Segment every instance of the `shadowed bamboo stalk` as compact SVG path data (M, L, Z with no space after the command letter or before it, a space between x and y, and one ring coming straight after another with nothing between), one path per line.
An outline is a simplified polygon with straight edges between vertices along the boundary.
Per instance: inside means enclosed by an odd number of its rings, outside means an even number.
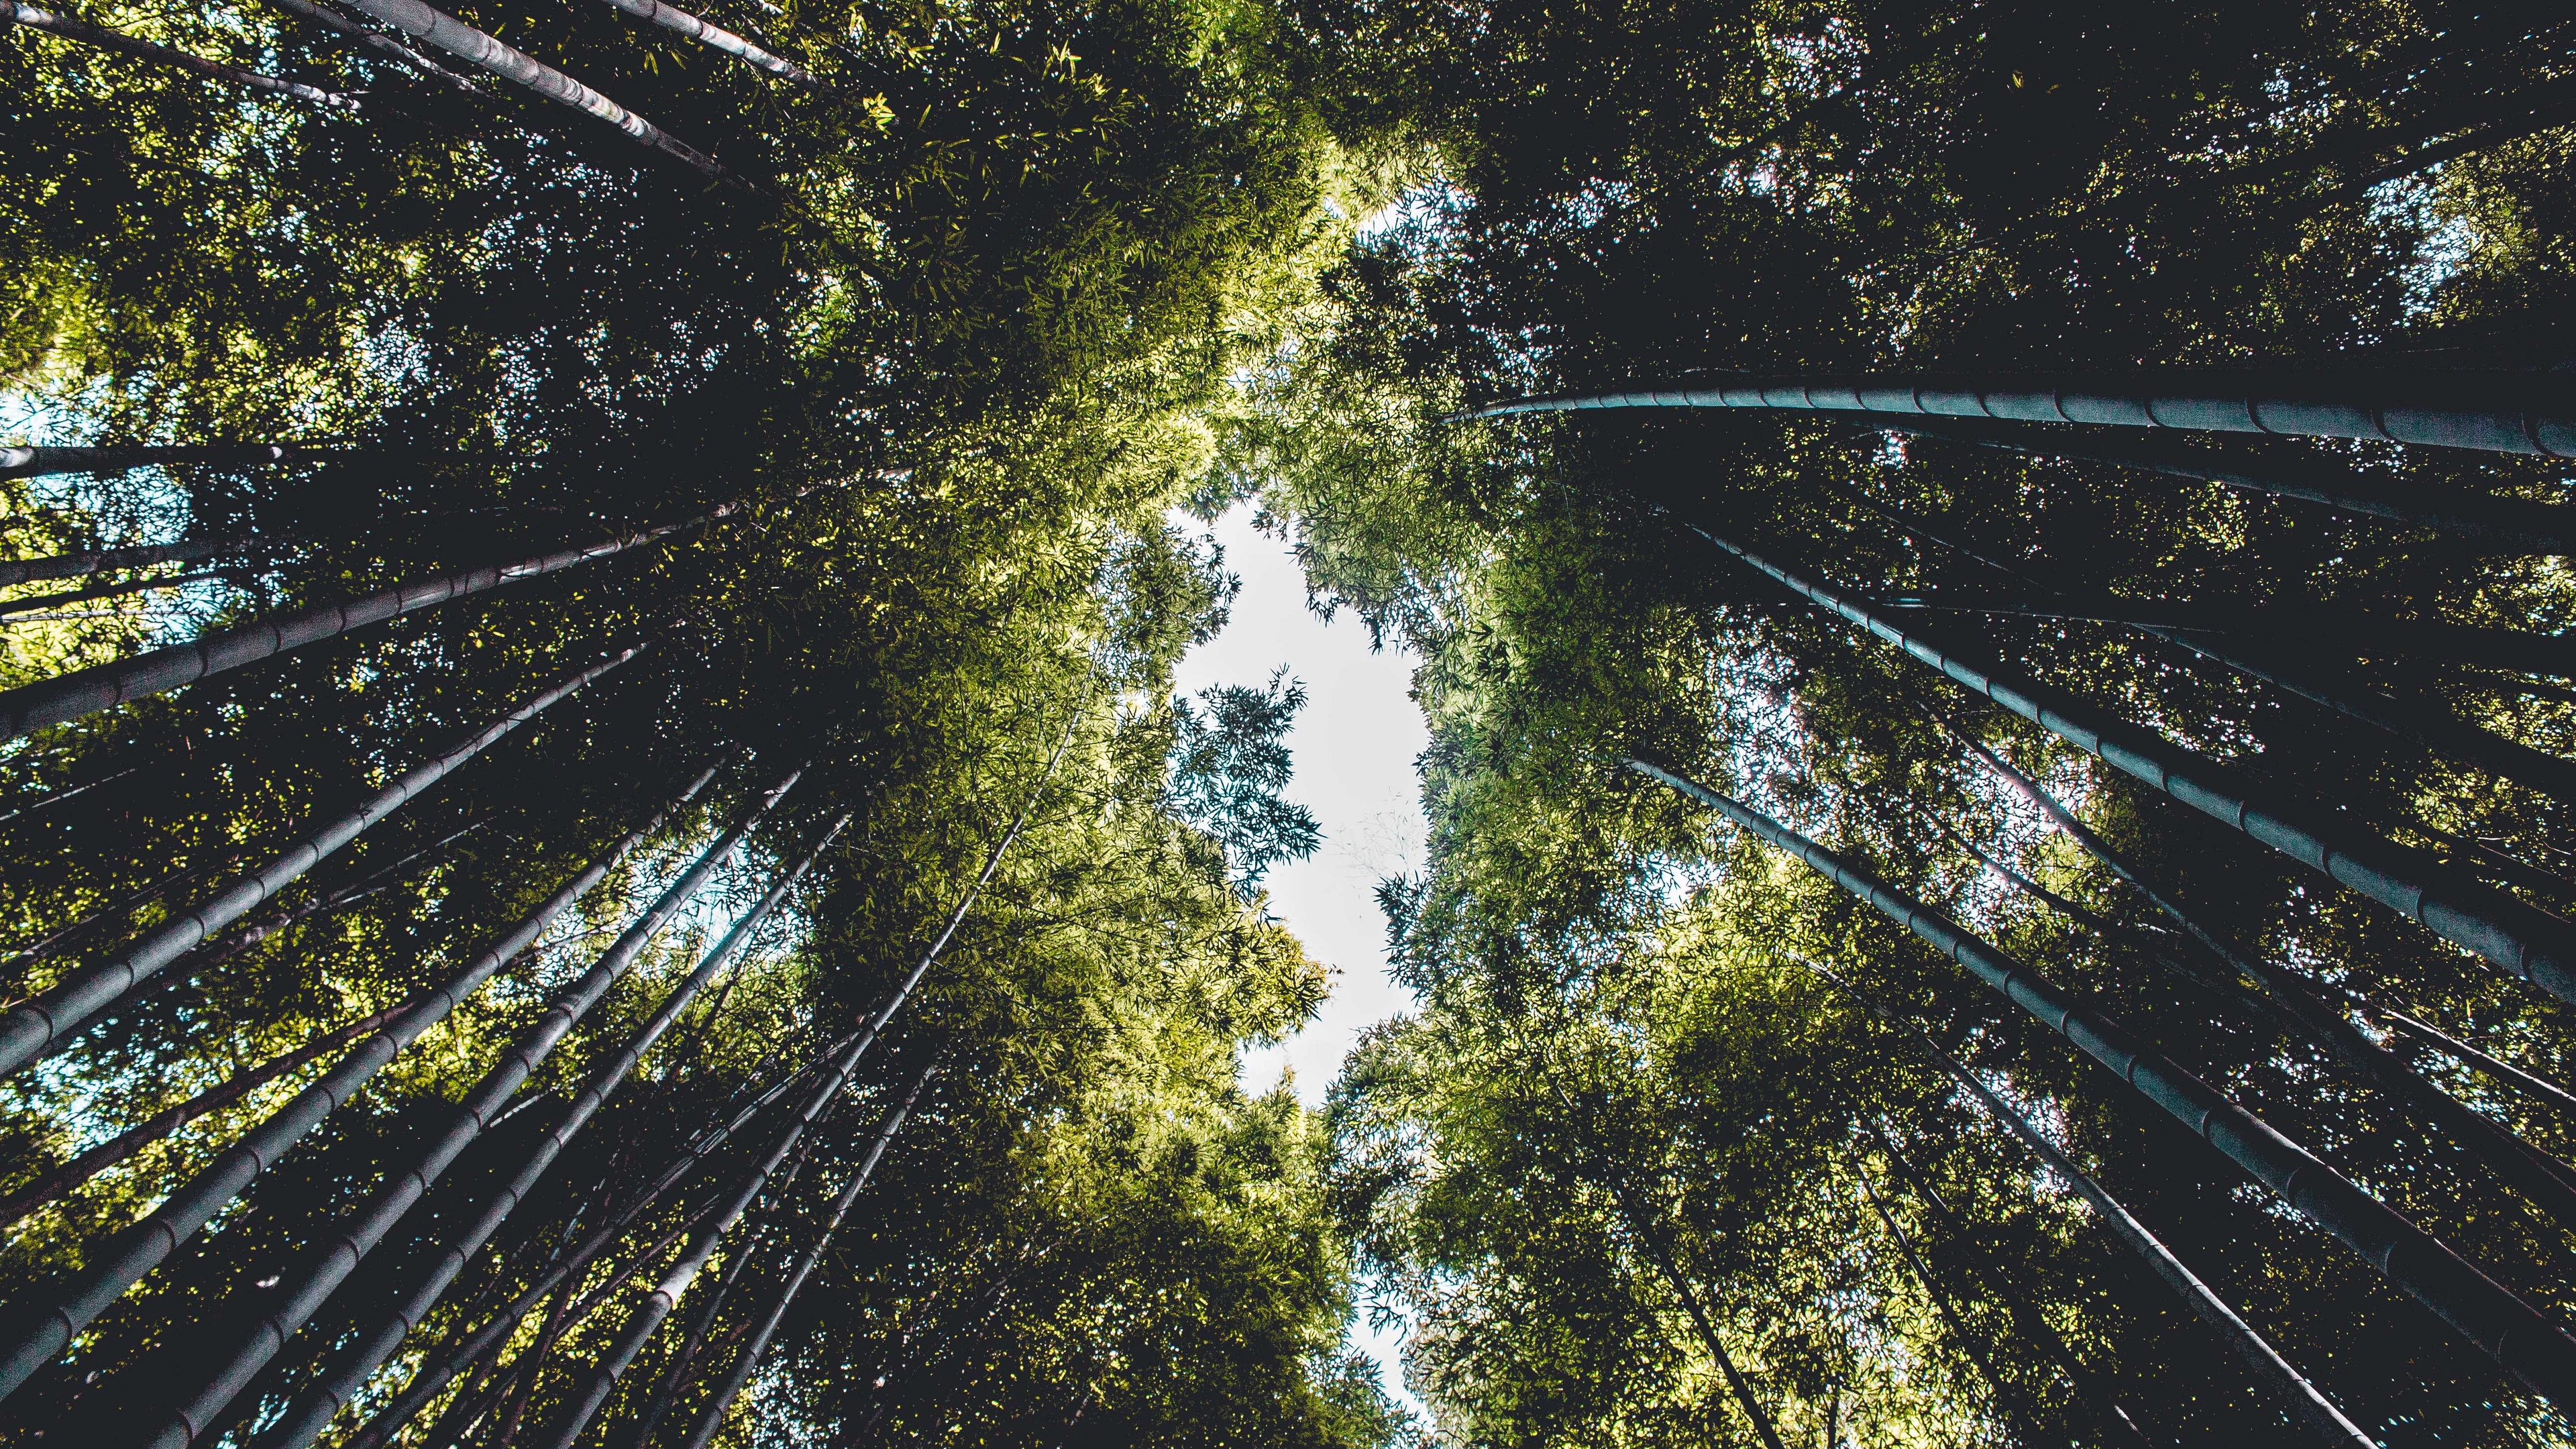
M1926 421L1877 422L1884 429L2024 454L2120 464L2173 476L2220 483L2235 489L2317 503L2341 511L2557 554L2576 553L2576 508L2407 481L2381 480L2347 467L2283 460L2249 461L2155 437L2105 433L2095 429L2011 428L1986 423Z
M204 636L188 644L172 646L0 692L0 740L17 736L148 695L160 693L408 613L568 568L679 534L693 532L739 513L745 504L725 503L687 521L638 530L612 539L507 563L460 571L360 598L335 602Z
M677 159L710 178L725 178L731 174L711 157L669 135L658 126L567 75L418 0L348 0L351 6L368 16L539 95L594 116L645 145Z
M1643 408L1738 409L2063 423L2389 441L2561 458L2576 457L2576 378L2538 373L2247 371L2166 368L2103 376L1963 376L1875 374L1819 379L1748 378L1592 393L1535 396L1487 404L1450 415L1457 420L1540 412Z
M495 944L460 970L427 1002L406 1011L197 1174L106 1251L85 1264L47 1315L13 1336L0 1360L0 1398L16 1390L92 1321L234 1199L271 1164L365 1086L394 1057L442 1019L504 965L531 947L558 917L605 877L615 862L650 835L668 814L685 806L714 776L713 766L699 775L668 805L626 835Z
M221 1369L181 1400L143 1441L161 1449L182 1449L214 1425L228 1406L427 1193L584 1016L603 999L661 928L703 888L754 828L801 779L801 766L768 790L664 892L587 973L557 995L540 1018L467 1095L449 1127L395 1172L364 1209L330 1236L320 1257L279 1294L278 1306L261 1315ZM606 1065L598 1069L496 1204L505 1215L604 1103L712 972L703 963Z
M2489 1076L2518 1088L2571 1115L2576 1115L2576 1096L2554 1083L2497 1058L2425 1022L2393 1010L2372 1007L2372 1011L2402 1031Z
M2165 1246L2160 1239L2022 1115L1920 1029L1896 1017L1838 975L1813 962L1792 955L1791 960L1845 991L1891 1029L1909 1037L1991 1115L2079 1193L2113 1233L2135 1252L2251 1369L2258 1380L2279 1394L2331 1444L2347 1449L2379 1449L2378 1445Z
M146 579L132 579L8 601L0 604L0 618L12 618L66 605L216 581L228 576L225 571L210 571L198 574Z
M2576 1231L2576 1172L2435 1085L2371 1039L2325 999L2301 973L2244 949L2206 928L2068 810L2044 787L1967 733L1943 720L1942 727L1984 766L2038 808L2047 819L2180 926L2198 946L2234 974L2258 983L2279 1009L2279 1015L2366 1080L2390 1094L2556 1218L2562 1227Z
M1040 793L1065 756L1082 716L1079 708L1072 714L1042 773L1003 836L990 848L979 872L914 967L883 1006L830 1062L835 1094L944 951L1033 813ZM511 1331L547 1290L535 1287L464 1346L419 1376L400 1398L353 1437L342 1449L374 1449L401 1429L442 1388L496 1340ZM470 1230L460 1242L448 1249L430 1275L433 1281L417 1290L411 1302L423 1313L481 1246L485 1236ZM710 1147L681 1154L647 1200L701 1160ZM358 1381L334 1380L335 1392L353 1393ZM605 1229L587 1249L593 1254L606 1245ZM641 1209L640 1201L616 1227L617 1232ZM264 1445L261 1449L288 1449L282 1445Z
M2527 673L2576 677L2576 636L2368 616L2328 616L2295 608L2216 606L2160 599L2134 600L2101 593L2078 598L2059 592L2035 598L1937 592L1888 600L1889 608L2144 626L2209 634L2241 634L2308 649L2329 649L2345 657L2425 657Z
M701 1410L684 1442L684 1449L703 1449L719 1428L726 1413L765 1354L794 1301L818 1267L837 1232L892 1141L901 1129L939 1065L936 1059L915 1078L905 1096L888 1115L851 1178L835 1200L823 1226L793 1267L731 1368Z
M743 37L692 14L656 0L604 0L615 8L686 36L725 53L730 54L763 71L809 85L816 83L815 77L800 66L766 50Z
M2012 1426L2020 1442L2028 1445L2043 1442L2030 1426L2038 1421L2027 1396L2008 1383L1995 1366L1991 1347L1972 1332L1947 1290L1915 1247L1855 1153L1848 1153L1848 1162L1866 1197L1937 1312L1983 1378L1998 1406L2013 1400L2024 1423Z
M83 21L55 14L17 0L0 0L0 23L12 22L69 39L229 82L260 93L284 95L337 111L356 112L359 108L356 98L204 58ZM77 449L36 449L0 448L0 477L23 476L33 472L81 471L85 468L12 467L14 455L88 451ZM135 464L112 465L121 469Z
M1692 531L1805 600L1825 608L1968 688L2130 775L2416 921L2514 976L2576 1003L2576 933L2568 923L2463 875L2418 850L2327 821L2321 812L2282 803L2218 763L2051 686L1952 653L1862 598L1802 577L1695 526Z
M302 1067L427 1001L429 993L422 993L403 1004L356 1019L152 1117L112 1139L79 1154L44 1176L0 1200L0 1226L10 1225L198 1119L238 1101L260 1087Z
M1888 885L1839 856L1729 797L1644 761L1628 759L1627 767L1708 806L1767 843L1797 857L1828 879L1933 945L2001 995L2093 1058L2220 1151L2301 1214L2329 1232L2531 1390L2557 1403L2576 1404L2576 1338L2442 1243L2168 1058L2142 1048L2115 1019L2081 1004L1928 905Z
M73 554L0 562L0 586L87 575L111 569L141 567L161 563L190 561L243 553L264 546L291 546L301 539L245 535L225 538L99 550Z
M40 995L0 1016L0 1076L20 1070L43 1055L68 1033L329 857L358 838L364 831L551 706L649 647L640 643L620 651L533 698L485 728L386 785L353 810L304 835L258 871L232 882L190 911L161 926L109 961L73 971Z
M328 1381L301 1394L276 1426L259 1437L259 1449L301 1449L322 1432L348 1400L392 1353L453 1281L454 1273L443 1271L405 1300L391 1317L353 1348ZM776 880L766 894L732 926L619 1055L593 1077L609 1089L599 1093L602 1103L703 987L746 951L765 923L852 819L846 811L833 821L807 853ZM559 1125L533 1157L548 1165L577 1126ZM517 1182L485 1211L505 1200L513 1206L526 1192ZM532 1188L541 1164L532 1172L524 1165L519 1176ZM461 1270L464 1259L451 1252L441 1258ZM475 1236L486 1237L501 1225L496 1218ZM721 1233L731 1220L721 1218L713 1231ZM577 1104L567 1123L583 1113Z
M862 1032L838 1041L809 1066L777 1082L740 1107L730 1119L700 1134L613 1220L599 1228L555 1262L508 1307L448 1351L435 1355L404 1392L348 1440L342 1449L374 1449L395 1434L456 1377L494 1353L548 1294L586 1268L668 1192L688 1179L746 1123L816 1071L829 1068ZM332 1380L332 1390L345 1400L364 1378L344 1371ZM451 1248L446 1254L460 1265L480 1249L480 1241Z

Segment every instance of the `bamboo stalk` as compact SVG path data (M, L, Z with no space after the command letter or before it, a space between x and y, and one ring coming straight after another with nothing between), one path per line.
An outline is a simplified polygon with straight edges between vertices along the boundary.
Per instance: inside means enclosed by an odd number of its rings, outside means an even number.
M769 790L699 857L582 977L555 997L545 1012L466 1098L449 1127L396 1172L356 1216L329 1236L320 1258L277 1295L277 1306L260 1316L221 1369L185 1396L143 1441L157 1449L183 1449L212 1428L229 1405L419 1202L577 1023L608 993L658 931L705 886L745 837L801 779L801 766ZM590 1119L713 972L701 965L608 1063L598 1069L499 1200L505 1215Z
M108 961L71 972L50 989L0 1016L0 1076L19 1070L38 1059L75 1028L294 881L419 794L562 699L649 647L638 643L552 687L461 742L395 779L350 811L305 834L258 871L238 879Z
M1844 990L1890 1028L1910 1037L1994 1118L2075 1188L2114 1234L2130 1247L2253 1372L2257 1379L2282 1397L2331 1444L2347 1449L2379 1449L2378 1445L2163 1244L2161 1240L2054 1143L1927 1034L1896 1017L1838 975L1813 962L1791 956L1798 964Z
M111 1247L85 1264L47 1315L11 1337L0 1361L0 1398L16 1390L113 1302L198 1231L272 1163L366 1085L390 1061L511 960L533 945L554 920L603 879L616 861L655 830L668 813L685 805L715 775L712 767L698 776L674 801L625 836L495 944L456 973L430 1001L406 1013L363 1042L337 1068L309 1086L182 1186Z
M302 542L298 539L261 536L237 536L225 538L99 550L73 554L0 562L0 586L86 575L111 569L141 567L159 563L191 561L246 552L266 545L287 546Z
M354 97L271 76L194 55L99 26L49 12L19 0L0 0L0 20L239 85L256 92L288 96L337 111L355 113L360 107ZM88 471L85 467L46 467L31 457L24 464L17 461L19 455L92 451L79 449L0 448L0 477L26 476L39 472ZM208 461L203 459L179 458L167 461ZM196 453L201 450L152 450ZM121 469L135 463L113 465ZM242 452L270 452L263 449Z
M2576 389L2567 377L2526 373L2247 371L2165 368L2102 376L1873 374L1813 379L1741 378L1712 384L1534 396L1487 404L1451 415L1451 421L1540 412L1631 408L1744 409L2044 422L2374 440L2562 458L2576 457Z
M71 473L118 473L142 467L197 464L223 466L304 461L320 457L357 456L349 450L300 444L220 444L183 446L0 446L0 479ZM30 6L16 5L20 23L53 31L64 24L84 32L98 29L49 15L42 26L25 16L47 14ZM159 52L167 49L119 35L117 40ZM11 0L0 0L0 18L7 18ZM180 52L169 51L153 58L180 56Z
M2334 1236L2532 1391L2557 1403L2576 1404L2576 1340L2528 1303L2307 1151L2166 1057L2142 1048L2116 1020L2077 1001L1937 911L1817 844L1727 796L1647 762L1629 758L1626 766L1714 809L1761 840L1792 855L1943 952L1991 988L2094 1059L2236 1163L2293 1208Z
M686 36L712 48L734 56L763 71L809 85L817 84L815 77L800 66L774 54L739 35L658 0L604 0L615 8Z

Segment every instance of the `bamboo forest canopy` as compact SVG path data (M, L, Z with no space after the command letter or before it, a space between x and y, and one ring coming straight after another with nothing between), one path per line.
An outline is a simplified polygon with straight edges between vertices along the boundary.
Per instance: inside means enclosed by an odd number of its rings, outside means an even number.
M1092 4L243 0L0 5L0 1218L0 1434L12 1445L1295 1445L2534 1444L2576 1441L2576 591L2576 336L2576 23L2480 5L1534 4L1404 0L1113 0ZM1312 1020L1328 986L1263 883L1322 844L1286 744L1307 692L1286 672L1176 697L1175 666L1227 622L1237 584L1200 525L1239 505L1296 545L1314 599L1416 659L1427 864L1379 887L1407 1012L1364 1036L1318 1111L1237 1065ZM1406 1408L1349 1343L1368 1319L1405 1337Z

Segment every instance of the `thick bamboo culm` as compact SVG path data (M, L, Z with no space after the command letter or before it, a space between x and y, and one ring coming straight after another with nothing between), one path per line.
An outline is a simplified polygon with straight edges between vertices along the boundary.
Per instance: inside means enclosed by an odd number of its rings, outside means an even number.
M2062 423L2384 441L2576 459L2576 384L2563 374L2530 373L2228 371L2176 368L2097 376L1985 376L1868 374L1843 378L1734 380L1528 397L1487 404L1452 415L1458 420L1540 412L1646 408L1766 410Z

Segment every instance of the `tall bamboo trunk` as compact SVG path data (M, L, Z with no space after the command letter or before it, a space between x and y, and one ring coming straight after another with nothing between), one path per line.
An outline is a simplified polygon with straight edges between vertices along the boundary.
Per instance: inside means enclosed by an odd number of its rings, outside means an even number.
M776 880L762 898L731 927L616 1058L594 1075L594 1089L602 1103L700 991L748 948L760 929L852 819L846 811L835 819L806 854ZM326 1382L301 1394L277 1425L260 1436L259 1449L301 1449L325 1429L354 1392L392 1353L454 1280L454 1272L439 1275L432 1289L415 1289L388 1322L378 1325L361 1341ZM587 1115L578 1103L541 1145L512 1185L489 1204L471 1236L485 1240L524 1196ZM451 1250L440 1262L454 1261L460 1271L471 1250L461 1256Z
M2034 1430L2039 1418L2029 1397L1997 1370L1992 1347L1972 1331L1949 1293L1916 1248L1855 1153L1848 1160L1863 1192L1937 1313L1986 1383L1999 1409L2009 1401L2021 1423L2012 1426L2017 1440L2025 1445L2044 1442Z
M2453 870L2425 853L2328 820L2321 811L2280 802L2226 768L2059 689L1953 653L1859 597L1802 577L1696 527L1701 536L1802 598L1843 617L1944 675L2130 775L2420 923L2514 976L2576 1003L2576 936L2564 922Z
M0 1016L0 1076L20 1070L39 1058L82 1023L113 1005L122 996L358 838L364 831L556 703L649 647L640 643L616 653L538 695L460 743L398 777L357 807L299 838L259 871L238 879L106 962L73 971L37 997Z
M1888 1131L1864 1115L1863 1122L1879 1144L1893 1170L1948 1224L1957 1243L1970 1254L1970 1273L1984 1282L1989 1297L2009 1313L2022 1336L2047 1348L2068 1381L2109 1437L2142 1449L2152 1444L2139 1424L2122 1404L2107 1378L2086 1366L2058 1330L2024 1295L2014 1292L2006 1273L1925 1178L1905 1157Z
M426 991L401 1004L351 1021L149 1118L116 1137L83 1152L33 1182L0 1199L0 1226L10 1225L67 1194L98 1175L210 1113L232 1105L264 1085L301 1068L428 1001Z
M331 110L355 113L360 107L353 97L229 65L40 9L21 0L0 0L0 23L12 22L66 38L232 83L260 93L290 96ZM0 451L0 477L25 475L8 467L12 455L66 450L12 448ZM87 471L79 468L29 468L25 471Z
M1905 420L1872 426L2024 454L2120 464L2178 477L2219 483L2236 489L2317 503L2335 510L2492 541L2500 545L2556 554L2576 553L2576 508L2412 482L2383 481L2347 467L2279 460L2247 461L2158 438L2080 430L2010 428L1983 423Z
M730 177L730 172L708 155L672 137L662 129L582 83L419 0L349 0L353 9L548 99L591 114L647 146L673 157L712 179Z
M0 562L0 586L88 575L107 570L243 554L262 547L300 544L300 539L270 535L241 535L218 539L192 540L169 544L137 546Z
M863 1032L855 1032L830 1046L813 1064L777 1082L741 1106L731 1118L698 1135L612 1221L595 1230L551 1266L508 1307L446 1352L435 1354L402 1394L348 1440L342 1449L374 1449L392 1437L456 1377L497 1350L554 1288L581 1272L670 1191L685 1182L744 1125L816 1071L828 1070ZM482 1244L471 1238L448 1249L425 1286L417 1290L395 1314L405 1335ZM348 1363L319 1393L347 1402L367 1376Z
M923 954L882 1007L831 1060L836 1082L843 1082L908 999L951 940L1025 826L1045 786L1067 752L1082 716L1078 708L1069 720L1042 773L1003 836L990 848L979 872ZM524 1294L519 1304L487 1326L469 1344L423 1373L391 1406L361 1430L343 1449L375 1449L403 1427L476 1354L513 1328L533 1308L536 1298ZM480 1248L489 1229L469 1231L443 1255L424 1283L367 1342L397 1329L397 1343ZM365 1372L342 1371L325 1391L345 1399L364 1381ZM703 1159L703 1153L687 1152L667 1170L664 1183ZM291 1449L284 1441L261 1449ZM596 1238L593 1253L606 1243Z
M149 466L200 464L223 466L304 461L318 458L364 456L354 450L299 444L270 444L266 445L0 447L0 479L71 473L116 473ZM0 2L0 18L5 18L6 4ZM22 5L21 12L42 14Z
M2386 1008L2373 1008L2373 1013L2407 1034L2464 1063L2483 1074L2517 1088L2557 1108L2561 1113L2576 1117L2576 1096L2561 1086L2493 1056L2417 1018Z
M1891 1029L1910 1037L1993 1117L2078 1191L2104 1223L2152 1269L2255 1375L2330 1444L2346 1449L2379 1449L2378 1445L2181 1261L2155 1235L2043 1133L1923 1031L1892 1014L1842 978L1811 961L1796 958L1801 965L1847 992Z
M2576 1338L2439 1241L2171 1060L2141 1047L2114 1019L2077 1001L1929 906L1739 802L1652 764L1630 759L1628 767L1712 808L1767 843L1792 855L1943 952L2009 1001L2083 1051L2220 1151L2308 1219L2324 1228L2534 1392L2557 1403L2576 1405Z
M917 1076L904 1097L888 1115L848 1184L839 1193L820 1231L795 1264L755 1328L730 1371L703 1406L684 1443L686 1449L703 1449L722 1423L725 1414L765 1354L785 1316L829 1248L836 1233L938 1067L935 1060Z
M222 1413L483 1132L560 1042L607 993L672 916L687 905L802 776L800 767L766 792L641 916L582 978L558 994L547 1010L468 1096L448 1129L397 1172L353 1220L336 1231L320 1259L278 1293L277 1306L259 1317L223 1368L185 1396L143 1441L160 1449L183 1449L217 1422ZM612 1093L713 972L701 964L608 1064L597 1070L501 1197L513 1207Z
M1740 409L2061 423L2389 441L2558 458L2576 457L2576 384L2563 375L2529 373L2257 371L2162 368L2099 376L1964 376L1873 374L1835 378L1724 381L1716 384L1539 396L1488 404L1453 415L1460 420L1537 412L1628 408Z
M2550 1213L2565 1228L2576 1232L2576 1172L2438 1087L2359 1030L2346 1015L2330 1004L2304 975L2210 931L2074 815L2046 789L1981 742L1944 722L1944 726L1983 764L2119 878L2134 887L2229 972L2260 984L2288 1023L2363 1078L2388 1093Z
M13 1334L0 1361L0 1398L13 1392L71 1342L78 1333L233 1200L272 1163L362 1089L396 1055L443 1018L502 967L532 946L562 913L606 877L614 863L649 836L669 813L683 807L714 777L713 767L700 774L667 806L622 838L496 943L460 970L424 1006L411 1010L365 1041L331 1072L309 1086L196 1175L73 1277L65 1294L46 1316Z
M333 11L307 0L270 0L276 7L319 25L363 48L397 61L469 94L478 94L470 82L389 37L359 26Z
M2348 677L2338 678L2318 667L2289 665L2259 645L2220 631L2188 628L2135 616L2123 621L2128 627L2370 725L2419 747L2456 758L2567 801L2576 801L2576 764L2497 734L2437 708L2395 699ZM1898 526L2044 592L2086 602L2091 590L2068 590L1955 533L1859 495L1853 496Z
M760 70L808 85L819 84L811 74L794 63L772 53L745 38L659 0L605 0L615 8L664 27L740 59Z
M616 538L506 563L455 572L357 599L324 604L273 619L205 635L188 644L172 646L0 692L0 739L12 738L49 725L62 723L141 697L164 692L412 612L616 554L675 535L693 532L740 512L741 503L722 505L692 520L638 530Z
M96 601L220 580L228 575L224 571L210 571L197 574L145 579L132 579L0 602L0 619L16 619L73 604Z
M2276 646L2330 652L2345 658L2406 656L2534 674L2576 676L2576 636L2368 616L2331 617L2294 608L2216 606L2169 600L2134 600L2106 594L2081 596L2059 593L2017 599L1938 592L1887 601L1890 608L1995 616L2147 626L2212 635L2234 635Z

